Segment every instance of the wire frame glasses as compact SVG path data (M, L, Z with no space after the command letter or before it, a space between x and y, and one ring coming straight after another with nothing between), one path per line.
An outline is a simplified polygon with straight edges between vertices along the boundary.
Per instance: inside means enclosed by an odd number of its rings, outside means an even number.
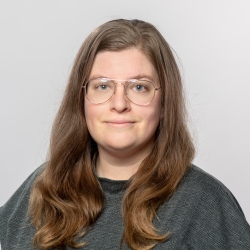
M105 78L95 78L91 79L84 84L85 94L87 98L91 103L96 104L101 104L106 102L110 100L114 96L116 92L117 84L121 84L124 86L125 94L130 101L136 105L145 106L151 103L154 98L156 91L160 89L155 87L154 83L148 80L135 79L125 80L120 80Z

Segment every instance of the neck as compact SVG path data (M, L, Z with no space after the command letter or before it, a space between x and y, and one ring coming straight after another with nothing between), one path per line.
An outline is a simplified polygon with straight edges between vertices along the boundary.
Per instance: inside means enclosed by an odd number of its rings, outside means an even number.
M133 175L136 173L143 159L147 156L149 152L145 152L142 154L138 154L125 155L123 154L122 156L118 154L110 154L106 152L99 148L99 154L96 163L96 171L98 176L114 180L127 180Z

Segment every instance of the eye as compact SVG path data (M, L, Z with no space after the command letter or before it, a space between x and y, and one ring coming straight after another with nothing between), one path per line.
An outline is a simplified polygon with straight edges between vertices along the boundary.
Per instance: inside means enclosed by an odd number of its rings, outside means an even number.
M149 91L150 91L150 87L149 83L140 81L135 81L137 82L130 82L131 85L129 86L129 90L134 92L137 93L145 93Z
M105 90L109 90L111 87L107 84L99 84L95 86L96 91L97 90L101 90L104 91Z
M114 85L113 82L108 79L103 78L101 79L94 79L94 80L90 82L90 85L94 91L100 91L104 92L111 91L114 89Z
M146 91L147 90L146 86L145 86L141 84L138 84L133 87L134 90L139 92Z

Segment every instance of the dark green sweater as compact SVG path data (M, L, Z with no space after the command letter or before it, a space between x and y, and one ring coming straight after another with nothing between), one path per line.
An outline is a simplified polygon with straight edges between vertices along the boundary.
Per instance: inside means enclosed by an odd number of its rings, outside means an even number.
M157 213L157 217L154 222L155 226L163 233L169 231L171 236L166 242L158 244L154 249L176 249L181 250L186 249L209 250L214 249L237 250L243 249L245 250L250 249L250 228L239 205L236 200L227 188L217 180L200 169L193 165L188 171L171 199L160 207ZM35 231L27 216L27 211L30 193L30 188L39 171L37 169L22 185L4 206L0 208L0 239L2 250L29 250L33 248L31 242ZM82 240L89 242L83 249L89 250L108 249L119 249L120 241L123 229L123 224L120 211L122 197L123 193L122 189L126 181L115 181L103 178L98 178L106 195L106 203L105 208L101 215L96 222L93 228Z

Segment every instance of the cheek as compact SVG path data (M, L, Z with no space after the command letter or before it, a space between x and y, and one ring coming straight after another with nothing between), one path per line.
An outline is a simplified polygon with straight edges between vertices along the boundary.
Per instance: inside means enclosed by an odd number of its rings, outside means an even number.
M144 131L147 133L151 134L155 132L158 126L160 119L161 113L160 115L160 110L157 108L152 107L152 109L151 110L147 110L147 112L141 112L141 116L144 121Z
M156 130L156 129L158 126L160 119L160 113L158 112L154 112L149 119L150 125L152 129Z
M94 120L97 115L96 114L95 108L91 104L88 100L85 100L85 106L84 110L86 123L88 128L89 132L91 132L91 128L92 128L94 124Z
M152 119L156 122L155 123L159 124L158 123L161 117L163 112L161 111L163 111L161 105L159 97L155 99L155 101L152 106L150 112L151 110L150 115L150 119Z
M85 115L85 119L88 130L93 139L97 139L102 133L102 124L101 122L103 118L103 114L105 114L105 107L100 106L92 104L87 100L85 100L85 109L84 107Z
M160 111L162 111L160 107L160 105L156 105L151 111L148 115L148 124L149 128L147 129L149 129L154 132L155 132L159 124L160 120L162 116L162 112Z
M90 114L89 109L90 111L88 103L85 99L84 112L85 118L87 125L88 125L90 118L90 116L91 112Z

